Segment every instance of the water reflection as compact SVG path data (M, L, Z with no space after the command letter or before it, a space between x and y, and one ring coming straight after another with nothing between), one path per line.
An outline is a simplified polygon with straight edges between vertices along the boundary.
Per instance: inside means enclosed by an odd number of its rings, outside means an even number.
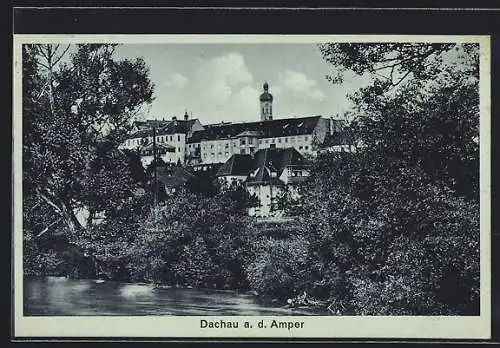
M24 279L24 315L48 315L52 316L65 315L325 315L325 313L306 309L290 309L260 302L258 298L252 295L226 291L199 289L158 288L148 284L134 284L110 281L102 282L91 280L75 280L58 277Z

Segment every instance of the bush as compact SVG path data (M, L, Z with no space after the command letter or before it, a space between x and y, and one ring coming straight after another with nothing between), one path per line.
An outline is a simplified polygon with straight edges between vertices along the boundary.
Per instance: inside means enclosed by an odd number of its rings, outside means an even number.
M308 272L307 263L307 251L308 243L306 239L302 238L298 238L283 240L284 239L276 240L272 238L266 238L257 242L253 249L253 259L246 266L246 272L249 282L251 288L265 295L285 299L296 295L300 289L302 289L305 276Z

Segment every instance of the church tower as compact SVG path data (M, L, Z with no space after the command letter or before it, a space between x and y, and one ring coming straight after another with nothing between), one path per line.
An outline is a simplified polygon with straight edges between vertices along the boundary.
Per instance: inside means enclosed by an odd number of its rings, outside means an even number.
M263 121L272 120L272 106L273 96L269 93L268 92L269 86L267 82L268 81L266 81L263 86L264 91L260 96L260 100L261 120Z

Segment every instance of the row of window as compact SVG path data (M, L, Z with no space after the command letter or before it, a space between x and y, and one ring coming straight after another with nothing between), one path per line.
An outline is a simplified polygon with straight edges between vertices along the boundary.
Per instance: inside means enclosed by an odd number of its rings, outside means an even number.
M259 144L262 144L263 142L267 144L270 143L283 143L281 142L289 143L287 142L293 143L296 141L294 140L300 141L300 136L294 137L296 136L292 136L290 137L286 137L282 138L259 140ZM308 141L309 139L309 137L308 136L304 136L304 141Z
M209 157L208 153L204 153L203 156L205 158ZM210 157L215 157L215 153L213 151L210 155ZM230 155L229 152L225 152L225 156L228 157ZM222 152L219 152L218 155L219 157L222 156Z
M299 151L307 151L309 150L309 146L299 146ZM243 154L247 153L246 150L247 149L242 148L241 150L240 148L240 153ZM205 158L209 157L208 154L209 153L203 153L202 157L203 156ZM225 152L225 155L226 157L230 155L230 153L229 152ZM212 158L213 157L215 156L215 153L213 152L210 154ZM275 144L271 144L271 148L276 148ZM250 150L251 154L252 153L256 150L252 148ZM221 156L222 156L222 152L219 152L218 155Z
M129 146L141 144L146 144L150 142L149 138L143 138L141 139L128 139L126 142L127 146ZM157 136L156 139L157 142L162 143L170 141L170 142L174 141L175 137L176 136L171 135L169 136ZM181 136L177 134L177 141L180 142L181 140Z
M258 142L259 144L266 143L264 144L275 143L289 143L287 142L293 143L297 140L298 141L302 140L300 136L294 137L296 136L290 136L292 137L275 138L263 139L259 139ZM198 144L188 144L188 148L199 148L201 144L197 143ZM240 145L246 145L247 141L246 138L240 138ZM248 138L248 144L254 144L254 138ZM227 150L230 146L230 143L226 142L224 145ZM304 141L308 141L310 137L306 135L303 138ZM210 144L210 149L212 149L216 146L214 144ZM220 148L222 147L222 143L219 143L218 146ZM203 146L204 151L209 146ZM238 146L234 143L234 147Z
M151 150L146 150L141 152L142 155L153 155L153 151ZM157 154L162 155L168 153L168 151L164 151L160 150L157 153ZM175 147L173 153L177 152L181 153L181 148L179 147L176 148Z
M270 115L272 112L272 106L268 106L270 107L263 107L262 109L262 113L267 114L269 113Z

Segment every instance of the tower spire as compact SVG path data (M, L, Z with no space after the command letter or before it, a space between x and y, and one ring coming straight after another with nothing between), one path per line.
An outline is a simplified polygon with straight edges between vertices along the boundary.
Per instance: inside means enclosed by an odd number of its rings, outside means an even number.
M269 86L269 85L266 79L263 85L264 92L260 95L259 100L260 100L261 118L262 121L272 120L272 107L273 95L268 92Z

